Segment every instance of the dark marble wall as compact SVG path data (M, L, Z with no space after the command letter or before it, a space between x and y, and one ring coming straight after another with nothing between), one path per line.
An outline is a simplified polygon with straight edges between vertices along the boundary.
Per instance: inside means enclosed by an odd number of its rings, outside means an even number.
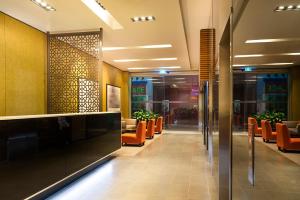
M120 113L100 113L102 114L79 115L60 117L51 117L24 119L6 120L0 120L0 199L23 199L35 193L94 162L113 152L121 147Z

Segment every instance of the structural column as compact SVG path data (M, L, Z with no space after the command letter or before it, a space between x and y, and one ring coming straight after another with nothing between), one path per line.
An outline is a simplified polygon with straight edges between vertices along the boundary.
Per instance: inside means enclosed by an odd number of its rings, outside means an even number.
M220 55L219 84L219 146L219 200L227 200L231 199L232 195L232 98L232 91L233 87L232 80L231 57L231 46L232 40L231 35L231 19L229 19L220 42L220 46L219 51Z

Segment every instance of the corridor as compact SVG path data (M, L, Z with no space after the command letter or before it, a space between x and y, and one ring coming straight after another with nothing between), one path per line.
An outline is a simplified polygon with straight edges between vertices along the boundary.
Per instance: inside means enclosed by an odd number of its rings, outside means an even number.
M50 200L77 200L81 199L98 200L154 200L158 199L163 200L182 200L217 199L218 192L215 187L215 183L209 166L207 160L206 150L202 144L202 136L194 134L173 134L169 133L161 136L137 154L132 156L120 153L116 158L106 163L59 192L48 198ZM134 147L123 147L121 151L125 148L136 148Z

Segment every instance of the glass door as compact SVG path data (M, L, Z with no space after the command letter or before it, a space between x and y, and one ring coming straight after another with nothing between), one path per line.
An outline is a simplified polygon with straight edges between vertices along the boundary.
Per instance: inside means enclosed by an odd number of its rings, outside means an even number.
M154 112L164 116L164 125L166 129L183 130L198 130L199 98L199 91L198 76L194 75L180 75L178 76L170 76L148 77L144 77L136 76L131 78L132 91L131 96L131 106L132 114L141 109Z

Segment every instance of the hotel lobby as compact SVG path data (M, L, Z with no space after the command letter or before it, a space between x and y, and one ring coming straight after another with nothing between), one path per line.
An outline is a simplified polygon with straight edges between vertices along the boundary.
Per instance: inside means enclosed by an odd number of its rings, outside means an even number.
M219 200L264 200L299 199L300 169L300 29L297 25L300 18L300 0L274 0L270 1L252 0L158 0L148 1L126 0L0 0L0 199L11 200L27 199L70 200L157 200Z

